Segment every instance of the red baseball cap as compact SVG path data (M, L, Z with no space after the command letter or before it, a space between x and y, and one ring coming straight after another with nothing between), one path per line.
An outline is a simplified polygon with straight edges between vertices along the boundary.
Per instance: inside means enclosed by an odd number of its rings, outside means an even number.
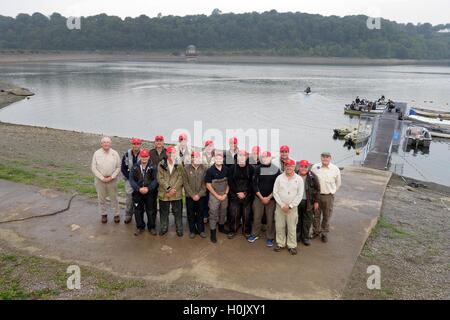
M154 140L157 141L164 141L164 137L162 135L158 135L156 136L155 136Z
M191 157L200 157L200 153L196 151L194 151L191 153Z
M238 140L237 137L233 137L229 139L229 143L238 144Z
M205 146L206 147L214 143L212 140L206 140L204 144Z
M175 147L171 146L169 146L168 148L167 146L166 153L171 153L169 154L174 153L176 152L176 151Z
M145 158L149 157L150 153L148 149L144 149L140 151L139 155L141 158Z
M280 147L280 152L288 152L290 151L289 146L285 145L284 145Z
M295 166L296 164L295 160L291 159L286 159L288 160L284 161L284 165L287 166Z
M179 135L179 139L178 140L180 141L187 140L187 134L186 133L182 133Z
M142 142L142 140L138 138L132 138L131 141L132 144L141 144Z
M299 163L300 166L304 166L308 167L310 164L307 160L301 160Z
M238 154L240 155L247 156L248 154L246 150L239 150Z
M252 152L258 154L260 154L260 147L259 146L255 146L252 148Z
M262 153L262 157L271 157L271 152L269 151L265 151Z

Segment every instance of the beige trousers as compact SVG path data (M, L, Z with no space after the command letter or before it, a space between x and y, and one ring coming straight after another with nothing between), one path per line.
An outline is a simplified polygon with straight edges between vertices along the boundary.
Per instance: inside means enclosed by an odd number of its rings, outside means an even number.
M117 178L108 183L103 182L97 178L95 178L95 185L98 197L99 209L101 215L107 215L108 211L107 206L107 196L110 200L111 206L115 216L120 216L119 203L117 196L118 192L117 182Z
M276 206L275 215L276 242L278 246L283 248L287 246L289 248L296 248L297 246L296 228L298 220L298 216L297 207L290 209L288 213L284 213L281 207L277 204Z

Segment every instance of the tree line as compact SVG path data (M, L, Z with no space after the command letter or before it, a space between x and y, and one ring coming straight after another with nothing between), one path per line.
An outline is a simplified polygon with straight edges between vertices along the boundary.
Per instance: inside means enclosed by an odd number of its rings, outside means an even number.
M450 24L434 26L428 23L415 25L411 23L403 24L381 18L380 29L368 29L367 24L368 16L360 15L342 17L300 13L280 13L274 10L262 13L224 14L216 9L211 15L167 16L159 16L152 18L144 15L134 18L128 17L124 19L103 14L81 18L81 28L70 30L66 24L67 19L57 12L48 17L40 13L29 14L20 14L13 18L0 15L0 49L29 50L117 50L140 51L166 51L177 52L184 51L187 45L193 44L202 52L237 52L295 56L348 57L415 59L450 59L450 34L437 31L450 28Z

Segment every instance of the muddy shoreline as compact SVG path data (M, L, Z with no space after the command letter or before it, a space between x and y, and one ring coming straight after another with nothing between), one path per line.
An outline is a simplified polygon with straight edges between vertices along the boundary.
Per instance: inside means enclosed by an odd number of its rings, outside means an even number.
M450 60L444 60L380 59L358 58L326 57L306 57L284 56L252 55L247 55L240 53L208 53L206 54L201 54L195 59L195 63L208 63L225 64L229 63L262 64L281 64L334 65L450 65ZM50 62L77 61L137 61L160 62L187 62L186 57L182 54L178 54L159 52L140 52L100 51L91 52L49 51L27 51L21 50L17 52L10 50L0 51L0 64L17 63Z
M19 101L33 95L35 94L25 88L20 87L12 84L1 82L0 83L0 109L7 106L12 103Z

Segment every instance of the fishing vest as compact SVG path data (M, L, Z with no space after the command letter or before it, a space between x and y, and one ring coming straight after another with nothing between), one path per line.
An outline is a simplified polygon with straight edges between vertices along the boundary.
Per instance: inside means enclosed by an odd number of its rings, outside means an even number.
M133 160L132 148L127 151L127 162L128 172L130 172L134 165ZM140 151L137 157L137 161L136 164L139 163L140 159Z

